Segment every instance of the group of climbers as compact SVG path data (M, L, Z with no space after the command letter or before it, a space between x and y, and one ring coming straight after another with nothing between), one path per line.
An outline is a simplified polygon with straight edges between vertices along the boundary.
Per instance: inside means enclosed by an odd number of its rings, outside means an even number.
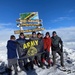
M10 36L10 40L8 40L7 45L7 49L8 63L8 67L10 70L13 65L15 71L15 75L17 75L18 72L17 67L17 58L19 57L20 58L23 54L24 53L21 48L22 48L23 44L27 42L27 41L34 40L38 39L39 43L38 46L37 50L38 48L38 53L42 53L38 55L33 57L30 57L23 59L24 60L19 64L23 65L21 63L24 62L24 64L25 70L29 70L28 69L29 64L32 70L34 69L34 64L35 64L39 67L43 68L44 70L45 62L47 62L47 63L46 67L49 68L50 68L51 63L53 67L54 66L56 65L56 54L57 52L60 56L61 64L62 67L64 67L63 56L63 43L61 39L57 34L56 31L53 31L52 33L52 37L51 37L49 32L46 32L45 37L40 33L35 34L37 33L35 32L36 31L32 32L32 37L31 37L28 39L25 38L24 33L20 33L19 37L17 40L14 35L12 35ZM53 61L51 61L50 56L50 51L52 51ZM29 59L30 62L28 62Z

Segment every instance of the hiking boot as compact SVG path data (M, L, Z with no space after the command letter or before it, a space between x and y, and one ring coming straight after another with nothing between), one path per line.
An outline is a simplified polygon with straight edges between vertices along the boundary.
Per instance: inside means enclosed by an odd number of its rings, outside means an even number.
M64 65L60 65L63 67L64 67Z
M38 64L38 67L40 67L42 66Z
M44 69L46 68L41 64L38 64L38 67Z
M50 64L48 64L47 67L48 70L50 68Z
M29 70L28 67L25 67L25 70L28 71Z
M34 66L32 65L30 66L31 70L34 70Z
M43 66L40 67L43 69L45 69L45 67Z
M18 75L18 73L16 71L14 75Z
M12 70L9 68L7 68L6 71L8 74L8 75L12 75Z
M61 66L60 69L61 70L66 71L66 68Z
M30 70L28 68L28 64L27 64L25 65L24 66L26 71Z

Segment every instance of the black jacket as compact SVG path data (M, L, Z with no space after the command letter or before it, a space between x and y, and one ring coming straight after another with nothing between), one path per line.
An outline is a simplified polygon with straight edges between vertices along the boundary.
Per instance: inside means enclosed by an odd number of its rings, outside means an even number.
M38 42L39 41L38 49L39 47L38 53L45 51L44 50L44 43L42 38L39 38Z
M51 45L52 51L58 50L61 50L62 52L63 48L63 43L60 37L56 35L57 36L52 37L54 36L51 37L52 41L52 47Z
M26 51L23 50L23 45L26 41L27 42L25 38L21 39L23 38L18 38L16 41L17 46L18 56L21 57L26 54Z

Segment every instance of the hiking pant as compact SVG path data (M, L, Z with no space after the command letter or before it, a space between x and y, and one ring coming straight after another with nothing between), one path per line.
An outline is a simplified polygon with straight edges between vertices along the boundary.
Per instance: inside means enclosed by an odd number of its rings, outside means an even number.
M43 65L42 58L42 54L38 54L40 55L35 56L35 62L38 66L42 67Z
M45 53L44 52L42 57L43 61L42 59L43 63L45 59L46 60L50 66L50 57L49 56L50 54L51 53L46 50Z
M33 63L34 64L33 60L34 62L34 57L29 57L30 62L29 63L29 64L32 70L34 67Z
M60 56L60 62L61 66L64 66L63 56L63 52L60 51L62 50L57 50L59 51L52 51L53 59L53 67L56 63L56 54L57 52Z
M17 59L15 58L11 59L8 59L8 68L11 69L12 69L12 65L14 68L15 72L17 72L18 71L17 66Z

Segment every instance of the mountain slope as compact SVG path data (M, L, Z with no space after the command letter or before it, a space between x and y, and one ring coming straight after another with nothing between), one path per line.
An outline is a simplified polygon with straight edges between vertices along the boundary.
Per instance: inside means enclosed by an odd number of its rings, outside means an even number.
M75 75L75 57L74 59L75 54L75 50L73 49L71 49L67 48L66 44L64 47L64 63L67 70L71 70L71 74L70 72L64 72L60 70L59 69L54 67L50 67L49 69L45 68L45 69L38 68L37 66L34 66L35 70L34 71L22 72L24 71L19 72L19 75ZM6 43L2 42L4 43L0 43L0 61L3 61L7 63L7 54L6 47ZM60 58L57 53L58 58L57 59L57 65L60 65Z

